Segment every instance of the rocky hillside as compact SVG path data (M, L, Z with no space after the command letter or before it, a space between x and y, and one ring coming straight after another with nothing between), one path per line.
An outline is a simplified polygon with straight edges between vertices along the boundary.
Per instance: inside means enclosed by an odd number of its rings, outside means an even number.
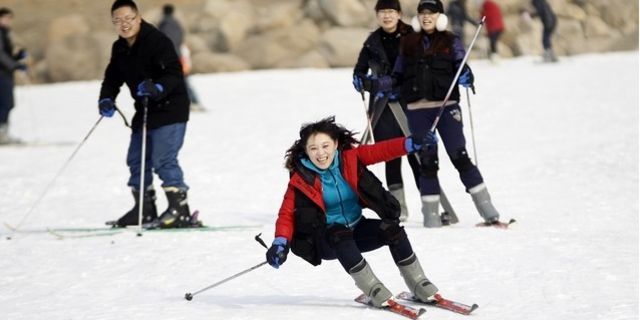
M194 72L203 73L254 69L307 67L311 68L352 67L368 33L375 28L374 0L172 0L177 8L176 14L188 32L187 43L191 49ZM99 79L108 60L110 46L117 36L111 25L109 10L112 1L60 0L0 0L0 6L8 6L15 11L14 41L30 50L31 77L38 82L49 82L92 79ZM549 0L560 20L553 40L556 51L560 55L621 50L638 50L638 2L627 0ZM529 4L529 0L499 0L507 28L501 39L499 50L503 57L541 54L541 23L537 20L527 21L518 13ZM153 23L158 21L163 1L137 0L144 19ZM404 10L404 20L408 22L415 14L416 0L401 0ZM484 37L474 49L472 58L485 58L488 42ZM470 0L468 10L471 15L478 15L477 2ZM474 29L470 24L467 28L468 40L473 35Z

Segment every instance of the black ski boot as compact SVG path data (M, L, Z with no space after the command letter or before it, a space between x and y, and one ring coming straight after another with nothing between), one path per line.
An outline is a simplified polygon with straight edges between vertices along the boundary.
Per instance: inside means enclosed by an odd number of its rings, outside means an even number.
M138 225L139 221L139 199L140 193L136 190L131 190L135 200L135 206L116 221L107 221L106 224L114 227L114 228ZM157 211L155 203L156 197L154 189L150 189L145 192L143 199L143 205L142 224L149 223L157 219Z
M158 228L179 228L192 227L194 226L187 200L187 192L174 187L164 188L168 203L168 207L155 222L153 227Z

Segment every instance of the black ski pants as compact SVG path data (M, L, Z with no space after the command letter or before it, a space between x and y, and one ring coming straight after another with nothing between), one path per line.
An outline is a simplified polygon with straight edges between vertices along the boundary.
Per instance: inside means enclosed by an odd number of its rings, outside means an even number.
M375 219L368 219L364 217L351 229L340 225L328 226L325 236L321 242L320 247L320 255L323 260L338 260L347 273L363 259L362 252L367 252L372 251L387 245L391 253L393 260L397 263L410 257L413 253L412 247L406 234L397 241L390 243L381 232L380 225L383 220Z

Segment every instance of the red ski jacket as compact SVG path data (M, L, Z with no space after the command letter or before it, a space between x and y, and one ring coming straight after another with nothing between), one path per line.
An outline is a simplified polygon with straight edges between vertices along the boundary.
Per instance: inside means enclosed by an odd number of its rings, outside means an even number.
M308 207L300 208L301 204L309 201L297 201L296 196L302 196L313 203L324 215L325 211L320 178L315 173L310 176L295 169L291 177L276 221L275 236L285 237L291 243L295 230L295 213L307 212ZM345 180L357 194L362 204L366 206L378 207L378 204L368 203L364 200L371 197L362 194L363 188L359 180L362 173L358 168L359 163L365 166L394 159L407 154L404 143L406 138L396 138L369 145L362 145L353 149L341 151L341 172ZM369 191L370 187L366 186L364 191ZM315 228L322 226L311 226Z
M486 17L485 23L487 32L492 33L504 30L504 26L503 19L500 7L496 3L491 0L486 0L483 4L481 10L481 15Z

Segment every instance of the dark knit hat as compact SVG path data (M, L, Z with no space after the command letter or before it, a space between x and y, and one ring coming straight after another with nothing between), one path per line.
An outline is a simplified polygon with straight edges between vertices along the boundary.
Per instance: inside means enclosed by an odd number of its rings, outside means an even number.
M397 11L400 12L401 10L401 6L399 0L378 0L374 8L376 12L382 10L388 9L392 9Z
M418 3L417 11L418 13L426 9L431 11L432 12L444 13L443 5L441 1L442 0L420 0L419 5Z

